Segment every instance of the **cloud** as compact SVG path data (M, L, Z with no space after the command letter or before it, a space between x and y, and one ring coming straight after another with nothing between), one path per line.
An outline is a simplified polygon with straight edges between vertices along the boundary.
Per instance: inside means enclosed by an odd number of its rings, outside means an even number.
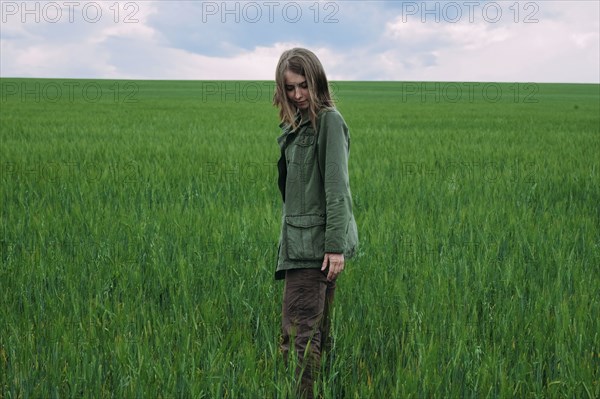
M13 10L22 2L2 2L0 76L147 79L273 79L275 65L282 51L293 46L309 47L318 54L332 80L418 80L470 81L600 82L598 2L519 2L494 2L502 7L500 15L491 8L484 13L483 2L471 14L464 8L460 17L443 2L282 2L270 9L262 2L231 2L223 10L220 2L145 2L83 2L75 10L69 10L68 2L50 2L61 6L62 18L57 22L55 9L42 10L49 2L38 2L38 15ZM82 10L93 3L101 8L101 17L95 21L94 7L89 6L86 15ZM292 3L299 5L301 14L294 11Z
M600 82L598 20L589 16L598 13L598 3L584 2L563 3L553 2L542 5L537 9L522 9L519 15L509 13L507 2L503 18L491 23L492 18L474 13L471 19L463 12L463 18L452 23L440 17L440 22L434 22L435 15L398 13L386 25L379 44L380 51L366 52L371 59L357 59L352 65L368 72L368 78L379 80L492 81L565 82ZM369 62L378 64L377 71L367 68L359 68ZM336 72L356 78L356 71L338 71Z
M258 47L251 51L245 51L232 56L209 56L191 53L181 49L148 46L147 48L139 47L137 54L129 54L127 45L120 46L116 44L110 44L111 48L116 49L117 54L111 64L118 65L119 71L126 71L128 76L134 75L136 66L142 64L146 65L143 72L145 79L178 79L201 80L225 80L233 78L243 80L274 80L274 69L279 56L284 49L297 44L293 43L276 43L269 47Z
M123 22L127 15L113 13L110 8L113 3L83 2L40 2L30 3L2 2L2 34L0 38L0 50L3 56L0 65L1 76L32 77L114 78L125 77L118 68L110 63L113 53L113 48L107 48L104 44L112 38L130 41L134 52L136 43L157 43L160 35L143 23L155 10L150 6L136 12L134 22L128 23ZM15 4L18 9L16 14L6 14L6 3ZM44 9L46 4L56 4L62 7ZM73 3L80 4L74 8Z

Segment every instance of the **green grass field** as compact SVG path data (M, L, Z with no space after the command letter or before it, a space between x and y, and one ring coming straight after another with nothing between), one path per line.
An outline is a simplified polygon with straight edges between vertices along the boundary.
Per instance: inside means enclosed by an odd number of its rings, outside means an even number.
M109 81L4 79L0 79L1 145L0 398L285 398L293 385L278 356L282 283L273 281L281 207L276 181L278 116L271 104L272 82ZM361 247L340 278L333 317L334 351L324 361L331 367L316 387L324 398L508 398L599 398L600 394L600 85L454 83L336 82L331 85L351 132L350 176Z

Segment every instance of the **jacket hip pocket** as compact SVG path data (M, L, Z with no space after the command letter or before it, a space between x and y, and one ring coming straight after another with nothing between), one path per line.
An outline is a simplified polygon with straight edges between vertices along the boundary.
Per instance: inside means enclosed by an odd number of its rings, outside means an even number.
M324 246L326 221L324 215L311 214L307 215L294 215L285 217L287 232L287 248L288 256L290 260L306 261L311 260L322 260L324 256Z

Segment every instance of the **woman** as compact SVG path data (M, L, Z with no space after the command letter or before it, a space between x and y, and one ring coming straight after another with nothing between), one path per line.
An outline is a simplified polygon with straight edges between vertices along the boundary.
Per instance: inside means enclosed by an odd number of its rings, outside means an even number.
M328 344L328 311L333 299L337 276L344 270L346 259L352 257L358 244L357 229L352 210L352 201L348 173L348 160L350 143L349 132L344 120L335 107L330 94L326 75L320 61L310 50L295 48L283 52L276 69L276 87L273 102L278 108L283 134L277 139L281 149L281 157L278 163L279 185L283 200L283 210L278 259L275 279L285 279L282 312L282 341L281 348L287 365L289 350L296 351L298 362L296 372L300 380L300 396L311 398L313 394L313 383L320 364L321 354Z

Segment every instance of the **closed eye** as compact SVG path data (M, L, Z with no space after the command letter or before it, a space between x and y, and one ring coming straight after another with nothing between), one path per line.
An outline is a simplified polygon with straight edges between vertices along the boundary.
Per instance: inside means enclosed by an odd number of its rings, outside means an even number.
M296 85L285 85L286 92L287 91L292 91L296 88L294 87L298 87L302 89L307 89L308 87L308 85L306 81L304 81Z

